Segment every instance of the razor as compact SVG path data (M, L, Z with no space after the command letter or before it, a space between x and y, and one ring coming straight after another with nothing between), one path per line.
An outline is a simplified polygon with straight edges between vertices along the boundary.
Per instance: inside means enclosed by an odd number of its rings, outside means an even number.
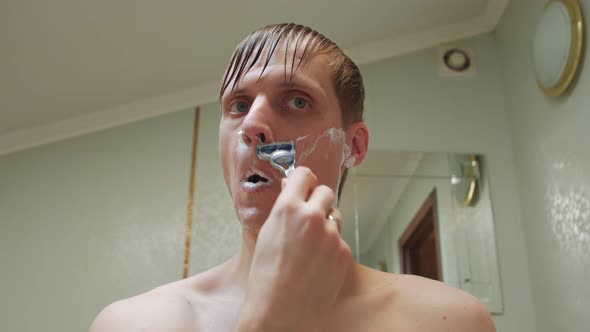
M279 170L286 178L295 169L295 155L296 153L293 141L289 141L287 142L279 142L257 145L256 150L256 154L259 159L267 161L276 169Z

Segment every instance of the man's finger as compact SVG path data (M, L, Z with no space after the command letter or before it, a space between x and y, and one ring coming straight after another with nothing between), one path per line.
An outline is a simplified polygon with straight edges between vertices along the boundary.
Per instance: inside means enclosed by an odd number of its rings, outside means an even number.
M313 190L317 185L317 178L309 168L299 166L292 172L284 185L280 196L284 197L288 197L289 199L298 198L304 201L307 201L310 195Z
M327 186L323 185L319 185L313 189L307 203L311 204L310 205L323 211L328 215L333 205L335 196L333 190Z

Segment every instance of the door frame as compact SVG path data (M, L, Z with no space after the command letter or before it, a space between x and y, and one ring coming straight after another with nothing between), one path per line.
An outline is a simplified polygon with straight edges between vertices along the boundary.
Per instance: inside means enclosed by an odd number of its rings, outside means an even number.
M440 280L442 281L442 273L440 247L440 240L438 222L438 214L436 188L434 188L424 201L410 223L406 228L398 241L398 246L401 272L404 274L413 274L410 255L413 246L425 238L425 235L432 231L435 239L435 254L436 270ZM424 217L430 212L432 215L432 223L428 222Z

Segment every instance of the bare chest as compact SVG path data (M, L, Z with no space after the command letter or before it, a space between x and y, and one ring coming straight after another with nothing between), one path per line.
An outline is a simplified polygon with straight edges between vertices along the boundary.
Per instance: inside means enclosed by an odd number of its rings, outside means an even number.
M396 314L394 307L386 300L378 298L349 299L338 303L327 313L303 324L302 331L311 332L351 332L414 331L409 328L412 323ZM240 303L210 301L206 303L201 303L195 313L196 332L233 332L238 322L240 309Z
M352 300L337 304L332 312L324 317L320 317L317 321L311 323L304 331L325 332L331 331L346 332L356 332L360 331L367 332L398 331L413 331L408 328L408 322L404 319L395 313L395 308L389 303L378 297L377 298L361 299Z
M236 328L241 307L241 303L233 301L206 300L193 303L194 307L195 323L195 331L202 332L225 332L223 331L233 332Z

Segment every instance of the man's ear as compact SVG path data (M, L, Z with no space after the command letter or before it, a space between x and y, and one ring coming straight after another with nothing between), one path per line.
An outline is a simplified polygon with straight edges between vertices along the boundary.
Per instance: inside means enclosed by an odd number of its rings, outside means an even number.
M349 126L347 130L347 135L350 139L350 143L351 153L350 158L354 158L354 163L351 162L352 166L356 166L362 163L366 155L368 148L369 137L368 134L368 129L364 122L356 122Z

